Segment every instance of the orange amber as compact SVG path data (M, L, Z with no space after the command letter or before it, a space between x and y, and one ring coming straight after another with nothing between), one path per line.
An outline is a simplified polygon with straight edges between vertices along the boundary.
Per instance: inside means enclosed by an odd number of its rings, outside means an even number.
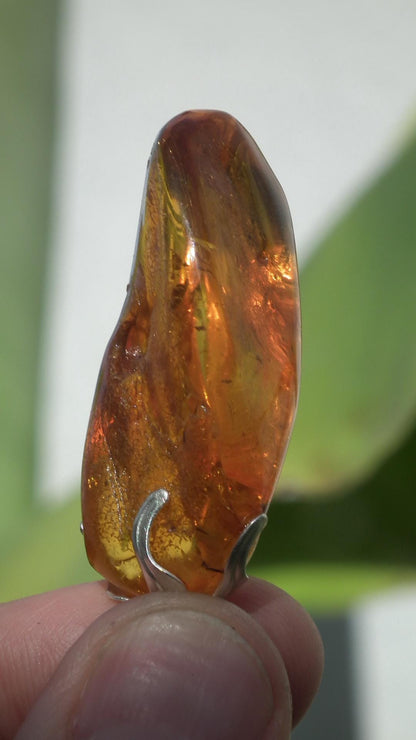
M82 473L82 501L85 542L90 563L126 595L148 591L132 546L132 526L140 505L154 489L165 488L171 497L154 521L149 544L156 562L183 580L189 590L211 593L218 587L229 555L244 527L267 509L285 453L294 418L298 392L300 320L297 267L291 218L282 188L250 135L234 118L220 111L189 111L173 119L161 131L153 147L149 163L136 252L129 287L121 315L104 355L88 429Z

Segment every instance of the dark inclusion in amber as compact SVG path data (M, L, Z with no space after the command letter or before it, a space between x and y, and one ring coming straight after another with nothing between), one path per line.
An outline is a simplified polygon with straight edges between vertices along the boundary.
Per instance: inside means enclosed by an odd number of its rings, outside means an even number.
M189 590L212 593L220 583L229 554L245 526L267 509L285 453L294 418L298 393L300 318L296 257L290 214L282 188L250 135L233 117L218 111L189 111L173 119L161 131L153 147L149 163L136 252L129 287L121 315L104 355L88 429L82 473L82 500L85 541L90 562L105 578L128 595L148 591L132 546L132 524L142 503L155 489L166 488L171 498L153 522L150 543L152 554L161 565L184 581Z

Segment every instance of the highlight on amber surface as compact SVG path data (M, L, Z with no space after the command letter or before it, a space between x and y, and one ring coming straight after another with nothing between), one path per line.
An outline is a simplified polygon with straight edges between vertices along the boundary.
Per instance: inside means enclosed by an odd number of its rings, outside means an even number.
M165 488L171 497L154 521L150 537L151 552L158 563L182 580L189 590L213 593L221 581L226 561L241 532L254 518L267 510L287 447L297 403L299 367L300 319L296 255L290 214L282 188L250 135L232 116L218 111L189 111L174 118L161 131L153 147L148 167L136 251L128 291L118 322L104 355L88 427L82 474L82 505L85 542L89 561L109 582L129 596L148 591L132 543L132 524L143 501L156 489Z

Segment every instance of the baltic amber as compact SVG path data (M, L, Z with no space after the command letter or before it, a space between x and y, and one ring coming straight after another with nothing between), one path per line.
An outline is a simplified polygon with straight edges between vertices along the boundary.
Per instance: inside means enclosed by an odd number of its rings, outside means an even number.
M91 564L114 585L129 595L148 591L132 546L132 526L136 514L146 497L157 488L166 488L171 498L153 522L150 543L152 554L161 565L183 580L189 590L212 593L220 583L229 554L245 526L267 509L285 453L297 404L300 320L296 257L290 216L283 190L250 135L233 117L218 111L189 111L173 119L161 131L153 147L149 163L134 264L124 306L104 356L88 428L82 475L83 526L87 551Z

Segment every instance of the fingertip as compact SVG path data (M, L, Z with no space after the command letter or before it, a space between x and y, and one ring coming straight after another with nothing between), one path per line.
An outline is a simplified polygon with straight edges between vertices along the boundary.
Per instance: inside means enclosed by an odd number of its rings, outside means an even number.
M305 714L318 690L321 682L324 664L324 649L320 634L311 616L301 605L286 592L270 583L256 578L250 578L230 595L229 600L251 615L264 629L282 656L285 664L291 686L293 706L293 724L296 725Z
M138 620L149 610L163 610L168 606L173 609L188 603L191 610L217 617L233 630L242 631L242 636L271 672L272 684L276 686L276 703L281 709L289 706L291 692L293 699L293 723L296 724L306 711L319 685L323 662L322 643L317 629L309 616L298 603L279 588L258 579L250 579L231 595L228 601L195 594L176 595L170 594L154 594L139 598L113 608L114 604L106 595L106 584L100 581L30 598L4 606L2 617L4 624L13 623L20 635L27 633L25 625L37 623L30 642L15 640L14 654L24 655L26 660L13 662L15 680L22 682L22 705L15 710L20 714L30 705L45 685L47 674L52 672L69 647L69 652L52 681L53 686L61 670L68 670L67 658L78 655L78 667L87 663L98 635L105 644L113 630L132 614ZM47 651L48 659L43 658L43 669L39 672L38 659L40 654L36 646L42 643L50 646ZM23 669L32 660L34 670ZM71 646L86 629L85 635L71 648ZM223 656L220 652L218 659L220 668ZM271 730L271 737L276 737L276 732Z
M60 737L60 727L71 727L72 736L81 740L107 731L109 727L131 726L131 737L140 736L151 738L163 737L237 739L241 740L277 738L287 740L291 727L291 701L289 684L283 660L263 629L246 613L226 601L196 594L152 594L131 601L103 615L94 623L68 653L29 717L19 737L33 740ZM171 735L163 735L169 727ZM45 729L45 716L49 725Z

